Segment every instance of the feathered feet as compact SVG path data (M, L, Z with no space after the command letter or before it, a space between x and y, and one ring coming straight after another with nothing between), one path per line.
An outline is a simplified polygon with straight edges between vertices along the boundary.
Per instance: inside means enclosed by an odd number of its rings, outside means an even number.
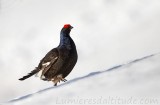
M57 83L61 81L65 82L68 81L64 78L63 77L61 73L60 75L58 75L50 80L54 83L54 86L57 86Z

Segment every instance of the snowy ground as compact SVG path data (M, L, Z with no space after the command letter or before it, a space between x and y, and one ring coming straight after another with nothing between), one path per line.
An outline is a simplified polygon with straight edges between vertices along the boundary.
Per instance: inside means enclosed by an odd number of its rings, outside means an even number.
M41 81L37 78L33 77L23 82L18 81L19 78L35 68L42 57L51 49L59 44L59 33L62 27L66 23L70 23L74 28L71 33L71 35L77 45L79 57L78 62L72 73L66 79L71 80L101 70L105 70L114 66L155 53L160 52L160 8L160 0L78 0L22 0L0 0L0 72L0 81L1 85L0 92L0 102L5 102L14 98L35 92L39 90L42 90L48 87L52 87L52 83ZM111 72L107 72L103 74L90 78L89 77L85 83L85 79L81 81L51 89L38 97L33 103L40 101L41 97L45 99L44 102L51 99L54 103L56 102L52 98L58 97L58 99L64 99L67 95L71 98L76 96L82 98L91 98L90 96L96 92L96 94L103 97L103 94L109 94L114 97L113 93L119 96L124 94L126 97L127 91L140 97L142 93L137 90L143 90L142 97L146 91L146 96L155 97L159 97L157 88L159 84L154 79L158 78L159 73L158 69L158 65L159 55L149 59L143 63L139 62L136 68L129 67L124 67L125 70L118 70L123 68L123 67ZM49 91L53 91L56 96L48 97L44 98L43 94L47 95ZM102 82L98 81L100 77L98 76L102 76ZM149 81L143 85L139 85L145 81ZM152 82L148 80L151 78L156 82ZM67 93L67 90L73 90L73 92ZM32 101L29 97L24 103L27 101ZM139 75L136 79L135 75ZM97 87L101 87L99 91ZM90 90L87 94L86 90ZM64 94L58 93L62 91ZM144 76L140 74L146 74ZM131 84L135 84L135 87ZM86 95L82 92L86 92ZM60 97L56 95L60 94ZM84 88L81 89L82 85ZM104 80L104 76L106 75Z
M160 86L159 82L160 76L160 54L155 54L134 60L125 64L118 65L104 71L101 71L93 72L87 75L73 79L56 87L52 87L46 88L37 92L33 93L13 99L7 102L5 103L7 104L18 105L42 105L67 104L84 104L91 105L95 104L124 105L124 104L131 105L142 105L146 104L151 105L159 105L160 101Z

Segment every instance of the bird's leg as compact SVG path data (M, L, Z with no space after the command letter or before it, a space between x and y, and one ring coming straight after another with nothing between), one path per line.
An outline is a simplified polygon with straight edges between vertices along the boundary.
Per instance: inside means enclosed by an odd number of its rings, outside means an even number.
M58 75L52 79L51 80L54 84L54 86L57 86L57 83L61 81L66 82L67 80L63 78L62 74L61 74L59 75Z
M68 81L64 78L63 78L62 74L58 75L57 78L61 81L65 82Z
M57 86L57 83L60 82L57 78L54 78L50 80L54 83L54 86Z
M57 86L57 83L55 83L54 86Z

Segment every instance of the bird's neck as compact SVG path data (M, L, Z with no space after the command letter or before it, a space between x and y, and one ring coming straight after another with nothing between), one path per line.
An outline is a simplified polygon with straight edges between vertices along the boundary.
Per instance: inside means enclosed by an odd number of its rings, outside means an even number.
M71 44L70 40L70 36L64 33L61 33L60 36L60 42L59 46L70 46L70 42Z

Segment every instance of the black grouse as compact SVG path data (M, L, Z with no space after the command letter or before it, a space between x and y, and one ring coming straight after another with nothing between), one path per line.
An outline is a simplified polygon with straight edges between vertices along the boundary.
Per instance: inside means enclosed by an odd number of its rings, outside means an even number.
M54 48L46 54L44 58L40 61L39 65L32 71L25 76L19 79L20 80L24 80L32 76L33 75L38 73L41 72L41 74L40 78L45 81L52 81L54 84L56 86L58 82L63 81L65 82L66 81L65 77L71 72L75 65L77 61L78 56L77 53L76 47L74 42L70 36L70 32L73 27L69 24L65 24L60 33L60 43L58 47Z

